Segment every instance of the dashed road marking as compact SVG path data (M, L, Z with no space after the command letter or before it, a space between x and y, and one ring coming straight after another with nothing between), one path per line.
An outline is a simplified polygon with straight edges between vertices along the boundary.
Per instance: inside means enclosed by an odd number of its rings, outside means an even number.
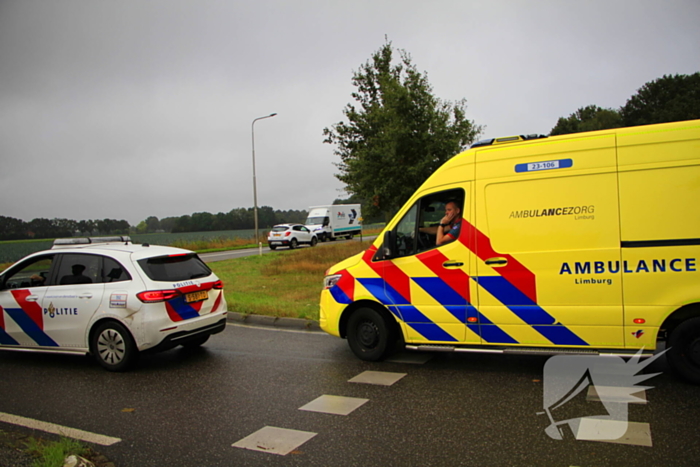
M121 439L93 433L77 429L14 415L0 412L0 421L28 428L41 430L42 431L99 445L108 446L118 443Z
M250 450L275 454L283 456L293 451L306 442L317 435L317 433L281 428L267 426L236 442L231 446Z
M299 410L341 415L347 415L355 410L369 401L369 399L349 397L328 395L323 395L299 408Z
M404 373L400 373L377 371L366 371L348 380L348 382L355 383L373 384L376 385L391 386L402 378L408 374Z

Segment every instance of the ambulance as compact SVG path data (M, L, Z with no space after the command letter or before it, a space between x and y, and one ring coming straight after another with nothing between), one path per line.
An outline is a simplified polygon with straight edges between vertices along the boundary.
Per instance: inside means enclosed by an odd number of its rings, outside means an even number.
M347 339L353 352L362 360L381 360L400 344L410 349L471 352L549 354L652 355L660 342L666 342L668 363L681 377L700 385L700 120L547 137L534 135L483 140L448 161L429 177L401 209L369 249L328 269L320 302L320 325L327 333ZM455 239L437 246L435 235L449 201L459 207L461 222Z

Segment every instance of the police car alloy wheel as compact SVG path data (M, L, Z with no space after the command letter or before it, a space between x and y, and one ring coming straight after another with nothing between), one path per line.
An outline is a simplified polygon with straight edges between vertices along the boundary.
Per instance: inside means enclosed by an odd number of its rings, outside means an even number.
M101 365L108 370L113 371L124 371L130 367L138 354L135 347L133 340L128 330L119 323L110 321L100 324L95 331L93 340L92 353Z

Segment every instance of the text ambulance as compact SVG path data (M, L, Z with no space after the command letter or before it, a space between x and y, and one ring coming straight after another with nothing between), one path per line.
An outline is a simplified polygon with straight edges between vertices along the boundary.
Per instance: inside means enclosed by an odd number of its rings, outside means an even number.
M700 384L700 120L550 137L512 137L482 141L445 163L421 186L367 251L329 268L321 297L320 324L327 333L347 338L354 353L364 360L382 359L402 340L408 348L459 351L566 353L629 355L641 349L650 356L661 339L667 341L669 363L682 377ZM462 217L456 240L436 246L436 233L448 202L458 206Z

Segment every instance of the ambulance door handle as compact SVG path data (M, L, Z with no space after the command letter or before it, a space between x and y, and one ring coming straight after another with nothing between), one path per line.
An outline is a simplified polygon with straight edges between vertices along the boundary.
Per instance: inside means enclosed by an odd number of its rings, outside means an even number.
M460 267L464 265L464 263L462 262L444 262L442 266L446 268L449 267Z
M502 257L496 257L494 258L490 258L486 260L485 259L485 264L488 265L499 266L503 266L507 264L507 259Z
M77 296L81 299L89 299L93 297L93 294L91 293L84 293Z
M35 302L37 301L39 297L36 295L30 295L26 297L25 300L29 302Z

